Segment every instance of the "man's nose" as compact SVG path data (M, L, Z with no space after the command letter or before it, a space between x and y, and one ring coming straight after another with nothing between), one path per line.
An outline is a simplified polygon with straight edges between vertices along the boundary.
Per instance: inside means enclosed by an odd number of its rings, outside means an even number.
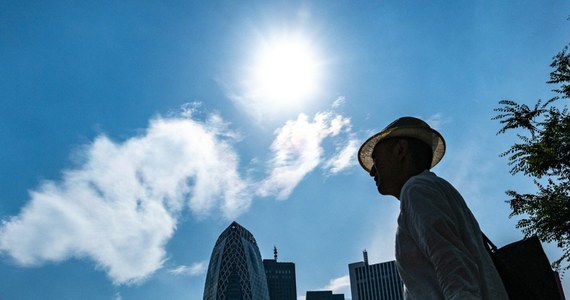
M376 174L376 169L374 165L373 165L370 171L369 175L372 177L374 177Z

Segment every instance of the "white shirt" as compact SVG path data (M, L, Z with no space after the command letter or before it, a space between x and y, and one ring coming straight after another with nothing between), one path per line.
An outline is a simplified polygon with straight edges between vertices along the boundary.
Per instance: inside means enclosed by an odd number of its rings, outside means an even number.
M402 279L406 287L405 299L491 299L495 300L508 299L505 289L482 240L482 235L478 224L459 192L445 180L427 170L409 179L404 185L400 195L401 204L396 237L396 261Z

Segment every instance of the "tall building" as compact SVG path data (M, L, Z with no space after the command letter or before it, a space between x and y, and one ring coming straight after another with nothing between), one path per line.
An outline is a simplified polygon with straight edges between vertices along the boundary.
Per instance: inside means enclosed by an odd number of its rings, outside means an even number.
M363 251L364 261L349 264L349 272L352 300L404 300L403 296L404 286L397 269L395 261L391 261L377 264L369 265L368 260L367 252Z
M335 294L334 295L332 291L307 291L306 294L306 300L345 300L344 294Z
M291 262L277 262L278 253L276 247L274 247L274 259L264 259L263 264L265 269L270 300L297 300L295 264Z
M251 233L246 229L236 222L232 222L229 227L224 230L217 240L212 253L208 269L204 291L203 300L269 300L269 296L265 272L258 247L256 241Z

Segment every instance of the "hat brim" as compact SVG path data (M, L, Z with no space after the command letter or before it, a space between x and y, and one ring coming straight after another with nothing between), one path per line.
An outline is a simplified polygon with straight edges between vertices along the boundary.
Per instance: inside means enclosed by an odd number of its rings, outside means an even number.
M403 126L386 129L374 135L363 143L358 152L358 159L360 164L367 172L371 171L373 164L372 153L376 145L383 140L396 137L407 137L419 139L432 147L433 156L431 166L432 168L440 162L445 152L445 142L441 134L435 130L430 128L419 128L416 126Z

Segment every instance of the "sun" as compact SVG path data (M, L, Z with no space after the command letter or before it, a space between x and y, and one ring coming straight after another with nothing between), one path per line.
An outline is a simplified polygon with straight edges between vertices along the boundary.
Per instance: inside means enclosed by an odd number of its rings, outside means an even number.
M247 94L251 102L261 113L274 114L285 111L300 111L317 95L321 82L321 69L322 65L321 58L316 52L315 48L309 39L301 34L280 34L264 40L253 53L253 57L247 80Z
M254 82L263 94L274 100L283 101L291 101L296 102L311 95L315 92L318 75L318 66L317 59L308 42L300 37L291 37L285 38L281 37L265 45L261 48L255 65Z

